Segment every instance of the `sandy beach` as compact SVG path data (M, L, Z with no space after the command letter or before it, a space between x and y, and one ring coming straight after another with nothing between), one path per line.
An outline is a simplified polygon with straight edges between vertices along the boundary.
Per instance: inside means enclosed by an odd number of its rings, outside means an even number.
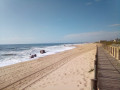
M76 45L76 48L62 52L55 54L43 57L35 60L29 61L24 62L8 66L2 67L0 69L0 90L90 90L91 86L90 81L94 76L94 71L90 72L93 68L94 67L94 63L96 51L96 45L92 43L90 44L86 44Z

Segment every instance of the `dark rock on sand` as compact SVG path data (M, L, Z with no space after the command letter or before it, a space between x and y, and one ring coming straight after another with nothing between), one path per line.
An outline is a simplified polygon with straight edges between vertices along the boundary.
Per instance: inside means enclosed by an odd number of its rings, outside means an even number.
M34 58L34 54L33 56L32 54L30 58Z
M31 55L30 58L33 58L38 56L35 54L33 55Z
M37 57L36 53L35 55L34 53L34 57Z
M42 54L46 53L45 50L40 50L41 55Z

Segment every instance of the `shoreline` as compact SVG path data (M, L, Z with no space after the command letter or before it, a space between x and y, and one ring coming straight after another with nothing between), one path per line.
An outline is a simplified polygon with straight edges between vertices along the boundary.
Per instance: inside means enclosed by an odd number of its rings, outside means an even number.
M19 62L12 64L8 65L10 64L4 66L0 66L0 68L9 67L9 66L17 64L26 62L39 59L47 56L52 55L63 52L71 50L75 48L77 48L78 45L84 45L89 43L84 43L82 44L73 44L70 46L68 47L72 47L71 48L67 50L61 51L54 53L43 56L40 57L30 58L28 60ZM45 54L47 54L46 52ZM44 54L43 53L43 55L44 55Z
M81 60L83 59L82 63L83 62L84 64L84 58L82 58L80 57L82 57L83 54L83 57L86 55L84 54L88 55L87 57L88 61L91 60L91 56L89 55L92 55L92 58L94 58L95 48L96 50L95 46L97 45L93 44L83 44L85 45L80 44L82 45L77 45L77 47L73 49L57 53L52 55L47 55L49 56L42 57L38 59L29 61L23 62L8 66L2 67L0 69L0 76L1 84L0 89L11 89L9 90L14 89L12 90L17 89L21 89L19 90L24 89L22 88L28 89L24 87L26 87L32 84L33 85L32 83L37 82L35 81L47 75L49 76L48 72L49 73L53 73L52 72L58 71L58 69L62 68L62 67L75 59L76 60L78 60L77 58L81 58L82 59ZM89 51L91 54L87 54ZM88 67L89 70L92 67ZM93 62L92 60L92 62L90 61L92 64ZM87 67L86 65L83 66ZM68 65L69 67L71 66L69 65ZM82 72L85 70L81 71ZM35 89L38 90L40 89ZM80 61L76 61L78 62ZM53 74L52 76L54 76Z
M74 44L65 44L65 45L63 44L63 45L47 46L47 47L44 47L40 49L43 50L47 51L46 53L42 54L40 52L34 53L32 54L29 52L30 55L28 56L28 55L26 55L27 59L25 58L20 59L19 60L17 59L17 61L14 59L13 60L7 60L7 61L5 61L3 60L2 62L0 62L0 69L1 67L10 66L11 65L17 64L22 62L26 62L26 61L32 61L32 60L35 60L41 58L41 57L45 57L50 55L53 55L62 52L76 48ZM46 48L51 48L51 47L53 48L53 47L58 47L58 49L61 47L62 47L62 49L57 51L55 50L53 51L53 50L50 50L48 51L46 50ZM33 55L36 54L38 56L33 58L30 58L31 57L31 55ZM8 63L5 65L5 63ZM65 47L63 48L63 46ZM38 48L37 46L36 48ZM17 55L16 53L15 55ZM14 54L11 54L14 55ZM30 57L28 58L28 57ZM40 50L39 50L40 51ZM26 52L26 51L25 51ZM22 55L21 56L22 56ZM13 57L14 58L14 57ZM11 61L11 62L10 61ZM9 63L10 62L10 63ZM3 64L3 65L2 65Z

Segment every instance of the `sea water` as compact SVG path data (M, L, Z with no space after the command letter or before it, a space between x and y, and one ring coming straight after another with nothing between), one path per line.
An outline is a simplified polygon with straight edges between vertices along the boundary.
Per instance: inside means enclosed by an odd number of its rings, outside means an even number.
M4 45L0 45L0 67L1 67L17 63L26 61L36 59L40 57L42 57L53 54L63 51L68 50L75 48L73 45L74 44L70 44L62 43L63 44L59 43L50 43L48 44L16 44ZM36 57L31 59L30 56L35 54L38 56ZM43 54L42 53L41 55L40 50L44 50L47 52Z

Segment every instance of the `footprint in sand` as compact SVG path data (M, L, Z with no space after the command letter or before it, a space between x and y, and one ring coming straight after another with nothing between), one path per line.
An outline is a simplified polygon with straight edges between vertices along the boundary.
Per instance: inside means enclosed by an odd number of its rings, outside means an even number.
M87 81L85 80L87 79L83 78L84 81Z
M64 73L65 76L68 74Z
M88 84L84 83L84 86L87 87L87 85Z
M50 82L47 82L47 84L50 84Z
M79 70L77 68L77 72L79 75Z
M81 75L82 76L84 76L83 72Z
M83 79L86 84L87 82L85 78L84 77Z
M44 85L43 83L41 87L45 88L44 87L46 86L45 82Z
M81 84L83 83L79 81L79 84Z
M41 85L38 86L41 87Z
M82 87L80 90L84 90Z

